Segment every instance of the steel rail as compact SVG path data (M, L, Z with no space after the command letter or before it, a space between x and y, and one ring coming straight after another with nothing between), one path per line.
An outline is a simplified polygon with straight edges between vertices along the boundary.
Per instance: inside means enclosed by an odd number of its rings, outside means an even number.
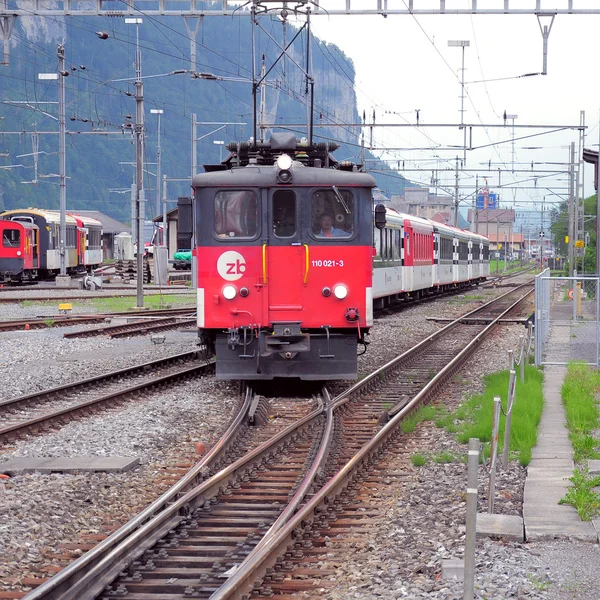
M44 414L38 417L6 427L0 428L0 442L10 440L27 431L33 429L37 431L47 425L68 415L76 415L107 403L123 400L132 395L143 390L148 390L158 386L201 373L209 366L205 364L197 365L149 381L78 404L49 413Z
M363 461L367 459L396 433L404 417L421 404L426 397L440 384L445 381L452 372L492 329L500 318L514 308L514 304L499 315L496 320L482 331L410 401L403 406L381 430L354 455L307 503L294 517L269 539L263 539L262 547L255 553L251 554L219 589L210 596L210 600L225 600L236 599L241 600L249 594L255 581L263 578L269 568L275 564L278 556L283 555L298 537L296 532L297 528L304 529L303 522L310 522L314 520L319 508L323 509L330 503L330 499L342 492ZM359 390L397 363L394 359L368 376L369 381L351 387L353 391ZM334 405L346 400L351 391L347 390L333 400ZM531 293L531 290L515 303L516 305Z
M322 405L309 414L289 426L268 440L181 496L172 494L167 501L163 501L164 495L154 503L155 510L149 521L142 522L139 515L86 554L27 595L24 600L91 600L122 571L125 565L133 560L151 546L171 529L183 521L196 508L201 506L241 471L260 466L266 453L273 452L273 448L286 443L292 443L300 430L307 427L325 411ZM201 468L197 464L195 471L201 473ZM94 553L93 561L87 556ZM92 567L83 573L82 568ZM116 535L123 531L118 540ZM208 466L204 462L204 470ZM192 479L188 474L188 482ZM185 491L180 487L180 492Z
M189 318L181 317L178 319L170 319L170 323L165 322L161 323L155 322L140 323L137 328L129 329L125 331L119 331L109 334L112 339L131 336L148 334L154 332L163 331L175 328L178 326L187 326L196 322L194 317Z
M42 401L46 395L56 395L67 391L71 392L91 385L100 382L135 373L137 371L162 366L180 360L187 360L200 357L198 351L193 351L173 355L145 363L110 372L87 379L59 386L31 394L21 396L0 402L0 409L5 409L19 404Z

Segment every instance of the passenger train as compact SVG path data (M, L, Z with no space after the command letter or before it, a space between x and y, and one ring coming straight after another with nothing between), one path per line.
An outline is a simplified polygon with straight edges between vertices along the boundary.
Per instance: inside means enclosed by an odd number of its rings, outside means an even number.
M46 278L56 275L60 270L60 211L28 208L11 210L0 214L0 234L2 241L0 248L0 283L15 282L23 282ZM102 240L102 225L97 219L68 212L66 216L66 267L68 273L88 271L100 265L103 259Z
M380 204L374 207L372 196L375 179L350 162L339 162L331 155L337 144L299 142L292 133L277 132L266 142L228 144L230 154L220 165L209 165L192 179L193 198L180 198L178 231L181 247L193 247L197 268L197 319L200 341L208 356L216 355L216 375L218 379L269 380L278 377L312 380L351 379L357 376L357 345L366 346L375 308L484 281L489 272L489 243L484 237L421 218L398 213Z

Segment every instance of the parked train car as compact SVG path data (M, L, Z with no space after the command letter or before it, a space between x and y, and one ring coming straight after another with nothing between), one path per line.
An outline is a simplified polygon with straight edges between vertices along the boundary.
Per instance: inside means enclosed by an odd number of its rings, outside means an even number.
M10 210L0 214L0 227L2 231L3 241L0 250L0 282L22 282L51 277L57 274L60 270L60 212L42 209L29 209ZM72 274L94 268L102 263L102 225L97 219L66 214L66 251L65 260L67 272Z
M331 145L299 143L291 133L274 133L269 141L256 144L229 144L230 155L221 165L210 165L192 178L193 199L180 199L178 233L182 243L191 244L197 265L197 315L200 340L208 355L216 355L216 375L218 379L272 379L276 377L296 377L308 380L356 378L357 372L357 345L366 345L366 337L373 322L373 307L482 280L485 276L479 267L476 279L469 280L471 234L412 216L400 214L381 205L373 207L372 192L376 181L351 163L338 163L330 153ZM436 254L436 239L438 254L443 246L443 269Z

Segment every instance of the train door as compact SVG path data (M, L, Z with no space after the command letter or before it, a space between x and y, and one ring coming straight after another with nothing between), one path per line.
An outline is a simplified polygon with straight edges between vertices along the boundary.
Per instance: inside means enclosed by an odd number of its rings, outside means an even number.
M300 221L299 198L295 190L289 189L276 189L271 194L269 201L268 241L263 258L268 264L267 279L269 323L279 322L302 321L303 293L307 267L308 247L302 238L302 229Z
M39 231L37 227L30 230L32 251L33 268L39 268L40 264L39 263Z
M403 284L404 290L409 292L414 289L414 281L413 277L414 271L414 264L415 246L414 231L409 221L405 219L404 228L404 256L403 279Z

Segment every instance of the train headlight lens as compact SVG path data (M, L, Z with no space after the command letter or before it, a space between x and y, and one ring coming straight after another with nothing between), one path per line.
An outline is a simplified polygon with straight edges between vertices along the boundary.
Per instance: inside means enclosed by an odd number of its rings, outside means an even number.
M224 297L228 300L231 300L235 298L237 294L237 291L235 287L231 285L228 285L223 288L222 293Z
M289 171L291 169L293 161L291 157L290 156L286 154L281 154L283 155L279 156L276 162L278 168L281 170Z
M334 288L334 294L337 299L341 300L346 298L348 294L348 288L344 285L336 285Z
M331 289L328 287L324 287L322 290L322 295L325 297L329 297L331 294Z
M249 295L249 291L248 288L244 287L240 289L240 294L242 297L246 297Z
M21 254L22 254L20 250L16 252L17 256L21 256Z

